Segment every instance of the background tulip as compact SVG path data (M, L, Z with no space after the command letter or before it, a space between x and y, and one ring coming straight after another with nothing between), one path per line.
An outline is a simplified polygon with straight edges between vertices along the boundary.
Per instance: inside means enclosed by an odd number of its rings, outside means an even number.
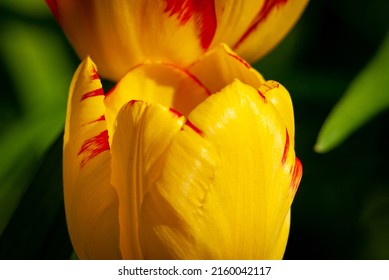
M147 62L130 70L111 91L104 95L94 64L89 58L85 59L74 76L70 93L64 141L64 174L65 202L69 230L75 250L80 258L116 258L120 256L126 259L279 259L283 256L288 236L290 219L290 207L302 174L301 162L295 157L293 109L288 92L277 82L266 80L226 46L220 45L186 70L176 65L158 62Z
M142 1L138 0L116 0L112 1L98 0L77 1L73 0L46 0L52 11L80 57L88 55L96 62L102 75L113 80L118 80L132 67L148 59L168 61L186 67L196 60L205 52L221 43L225 43L241 56L251 62L261 57L271 49L282 39L295 23L307 4L308 0L270 0L248 1L226 0L193 0L189 1L175 0Z

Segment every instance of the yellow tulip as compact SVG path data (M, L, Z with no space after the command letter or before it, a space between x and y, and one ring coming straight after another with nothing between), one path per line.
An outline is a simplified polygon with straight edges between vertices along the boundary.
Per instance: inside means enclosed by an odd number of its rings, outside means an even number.
M83 61L74 76L70 90L64 140L64 188L67 222L72 242L78 256L84 259L279 259L283 256L289 233L290 207L302 175L302 166L294 152L294 120L291 100L286 88L274 81L267 81L246 62L224 45L220 45L187 68L168 63L147 61L133 68L105 95L94 64L89 57Z
M118 80L131 68L143 62L147 59L167 61L186 67L195 61L208 50L216 47L221 43L225 43L230 46L232 50L251 63L261 57L274 47L287 33L292 27L300 16L309 0L148 0L46 0L49 6L80 57L90 55L99 67L99 72L107 78Z

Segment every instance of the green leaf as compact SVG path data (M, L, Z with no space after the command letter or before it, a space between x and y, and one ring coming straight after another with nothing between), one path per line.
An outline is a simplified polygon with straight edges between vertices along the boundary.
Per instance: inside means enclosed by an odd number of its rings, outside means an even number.
M61 36L48 29L44 29L40 26L15 20L4 20L0 32L0 52L10 77L14 96L19 103L20 113L12 119L8 119L6 124L1 124L0 151L1 156L0 167L0 234L2 233L25 191L36 169L36 165L42 156L62 131L64 125L67 95L72 73L76 66L71 63L72 60Z
M37 16L40 16L49 14L49 10L47 6L45 5L45 1L41 0L42 1L32 0L2 0L2 1L1 5L8 8L8 9L13 10L20 13Z
M327 152L336 147L354 132L377 115L389 107L389 32L377 53L370 62L357 76L351 83L342 98L335 106L325 121L319 133L315 147L315 151L322 153Z

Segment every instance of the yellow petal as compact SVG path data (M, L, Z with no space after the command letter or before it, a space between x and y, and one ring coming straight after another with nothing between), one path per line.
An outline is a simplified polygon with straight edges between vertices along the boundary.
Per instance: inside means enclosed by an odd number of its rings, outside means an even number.
M138 233L139 223L139 210L146 192L158 177L164 167L163 162L164 154L166 149L170 144L172 138L181 128L184 122L184 117L179 116L176 112L167 109L159 105L149 105L141 101L131 101L122 107L118 115L115 128L113 132L112 149L112 183L118 191L119 199L120 243L124 259L143 259L143 254L139 245L139 237Z
M189 64L199 57L210 44L216 28L216 17L213 4L209 1L169 1L119 0L115 1L107 0L52 0L47 2L81 58L89 54L99 67L103 76L117 81L132 67L148 59L169 61L185 65Z
M286 124L290 138L292 142L292 145L294 145L294 132L295 134L294 125L294 115L292 101L290 96L287 90L279 83L275 81L269 80L264 83L258 88L258 92L266 99L266 101L273 105L275 110L280 114Z
M227 85L231 83L236 79L255 88L259 88L261 84L265 81L263 77L245 61L236 54L225 44L220 44L220 45L208 52L204 56L189 67L188 71L195 76L213 93L218 92Z
M159 177L150 187L142 205L140 220L140 238L142 250L146 259L206 259L215 258L214 254L217 250L217 243L225 237L223 233L217 231L207 218L209 213L204 212L203 205L206 201L215 176L215 163L218 159L218 156L197 127L187 121L183 128L173 138L165 153L165 158L161 163L163 168ZM204 244L202 237L207 236L209 243ZM220 217L219 223L223 223L225 217Z
M104 94L93 63L88 57L82 63L75 74L70 89L64 138L63 161L64 191L67 223L71 239L75 250L80 259L117 259L121 258L119 246L118 202L117 194L110 183L111 163L111 158L109 149L107 127L104 116L105 110L103 102Z
M214 47L221 42L223 42L232 47L241 37L244 34L266 2L271 2L265 0L251 1L229 0L216 0L215 3L215 11L217 15L218 21L218 25L212 47Z
M261 0L261 8L256 10L256 15L246 27L246 29L234 43L230 45L235 52L249 61L253 62L263 56L269 51L276 46L295 24L304 10L309 0ZM233 25L235 23L231 22L229 24ZM239 1L231 1L235 3Z
M275 244L276 244L274 248L272 249L270 255L269 253L268 259L275 260L281 259L283 258L288 239L289 235L290 223L291 215L291 211L290 208L286 217L283 225L280 231L278 239Z
M287 33L295 23L306 6L308 0L265 0L251 1L229 0L188 0L184 1L170 0L118 0L114 1L104 0L46 0L53 13L80 57L90 55L100 68L102 74L106 77L117 81L130 69L148 59L173 63L186 67L198 59L207 51L216 47L221 43L225 43L241 56L251 62L261 57L276 45Z
M142 206L141 244L147 258L221 259L256 259L281 257L285 249L288 226L287 219L291 203L301 175L301 166L295 156L283 117L255 89L236 81L196 107L188 117L191 122L175 135L166 153L166 160L161 175L150 188Z
M134 68L125 75L106 96L105 103L107 108L106 117L108 123L109 131L113 128L116 116L123 105L132 100L142 100L151 103L157 103L169 108L171 107L178 111L182 114L187 115L196 106L208 97L210 94L209 90L193 75L187 71L175 65L163 63L145 63Z

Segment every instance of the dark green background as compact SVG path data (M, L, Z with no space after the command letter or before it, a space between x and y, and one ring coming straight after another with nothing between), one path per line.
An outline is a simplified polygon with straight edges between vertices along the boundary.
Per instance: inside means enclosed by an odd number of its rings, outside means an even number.
M285 259L389 259L389 170L388 112L382 113L352 135L340 146L326 154L317 154L313 149L320 129L330 111L346 90L349 84L373 57L389 29L387 15L389 4L388 0L352 1L319 0L311 2L301 20L281 44L254 66L267 78L281 82L291 93L295 108L296 136L296 152L303 163L304 175L292 207L292 226ZM0 259L68 259L73 254L66 228L63 205L61 168L62 134L65 115L67 93L71 78L79 62L64 36L42 1L26 0L1 0L0 5L0 94Z

